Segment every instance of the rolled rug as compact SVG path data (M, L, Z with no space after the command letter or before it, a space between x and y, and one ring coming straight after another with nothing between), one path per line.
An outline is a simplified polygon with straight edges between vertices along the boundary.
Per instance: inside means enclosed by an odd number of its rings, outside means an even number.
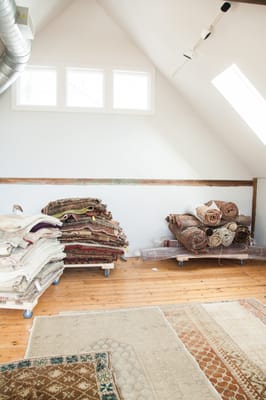
M208 236L208 246L212 248L220 246L222 243L222 239L218 229L215 229L212 234L213 235Z
M195 213L196 217L202 222L206 225L211 226L216 226L220 224L221 223L222 213L215 205L213 202L210 206L208 206L204 204L197 207L196 206Z
M204 204L208 206L209 206L214 202L221 211L222 213L222 218L226 220L229 220L237 217L239 213L239 211L237 205L233 202L229 202L218 200L211 200Z
M181 244L177 241L179 240L173 239L165 239L163 242L163 247L179 247L180 245Z
M214 230L213 234L212 235L208 237L208 243L209 247L217 247L221 245L227 247L231 245L234 239L235 235L235 231L233 231L224 226L223 226Z
M227 223L222 227L226 228L231 231L234 232L237 230L237 226L238 226L236 222L229 222Z
M177 225L178 229L182 230L192 226L200 226L201 224L199 220L194 216L189 214L169 214L169 216L165 220L171 223L175 223Z
M210 227L203 227L202 229L204 230L207 236L212 236L214 231L214 228Z
M229 230L229 229L225 227L221 227L220 229L219 227L219 231L222 241L222 245L226 247L229 247L232 243L234 239L235 235L235 231Z
M198 253L198 251L206 249L208 242L206 233L201 229L197 227L189 227L183 230L182 231L177 228L176 224L171 224L170 222L169 227L169 228L176 238L186 249L195 253Z
M251 225L252 221L252 220L251 216L239 215L233 220L240 225L249 226Z
M237 243L243 243L249 245L251 241L251 234L249 228L246 226L239 225L236 230L235 235L234 242Z

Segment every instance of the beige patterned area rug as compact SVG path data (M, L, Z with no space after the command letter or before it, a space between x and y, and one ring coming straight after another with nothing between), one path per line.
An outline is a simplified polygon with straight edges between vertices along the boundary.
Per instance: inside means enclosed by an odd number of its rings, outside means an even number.
M266 353L266 306L253 299L247 300L197 304L193 303L108 311L65 313L48 317L35 317L26 357L43 357L61 355L106 352L110 353L111 363L118 387L117 391L124 400L207 400L215 399L234 400L266 400L266 371L265 367ZM101 397L108 400L113 397Z

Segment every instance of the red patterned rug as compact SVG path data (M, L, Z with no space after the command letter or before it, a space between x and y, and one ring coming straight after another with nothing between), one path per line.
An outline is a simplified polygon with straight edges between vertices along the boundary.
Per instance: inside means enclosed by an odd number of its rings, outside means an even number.
M164 314L188 350L196 360L202 370L220 395L223 400L259 400L266 399L266 332L265 328L266 314L266 307L255 300L242 300L238 302L231 302L167 306L163 307Z

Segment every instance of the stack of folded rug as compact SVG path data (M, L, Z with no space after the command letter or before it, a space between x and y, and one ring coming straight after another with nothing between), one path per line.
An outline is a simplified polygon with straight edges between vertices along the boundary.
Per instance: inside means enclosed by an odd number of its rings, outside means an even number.
M251 233L249 227L251 223L251 217L239 215L238 207L235 203L216 200L212 200L191 209L185 214L169 214L166 218L170 230L174 235L178 242L188 250L195 253L204 252L210 248L227 247L240 244L247 247L250 245L251 237Z
M58 239L61 234L60 229L61 222L55 218L41 214L28 216L13 214L9 215L0 215L0 307L9 308L8 305L12 308L20 308L25 303L31 303L35 305L37 299L50 284L59 278L63 271L64 265L62 261L65 255L63 251L64 247Z
M70 198L66 199L60 199L49 203L42 209L42 213L58 218L62 221L60 242L64 244L66 253L65 264L94 264L111 263L117 260L119 256L123 256L125 247L128 245L126 237L118 222L113 220L111 212L107 210L107 206L98 199L92 198Z

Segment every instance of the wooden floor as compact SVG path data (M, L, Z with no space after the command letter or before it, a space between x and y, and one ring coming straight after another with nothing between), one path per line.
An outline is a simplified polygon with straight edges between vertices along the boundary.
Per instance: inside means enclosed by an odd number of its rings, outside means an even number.
M181 269L175 260L157 261L145 261L135 258L124 262L120 261L116 266L115 270L111 271L109 278L105 278L102 270L95 268L66 268L58 286L50 286L42 296L33 311L33 316L57 314L62 311L78 310L109 309L171 303L194 302L227 300L245 298L255 298L266 304L266 261L247 260L243 266L236 260L224 260L220 263L217 259L209 260L189 260ZM21 310L12 310L0 309L0 362L15 360L24 357L30 330L34 319L24 319Z

